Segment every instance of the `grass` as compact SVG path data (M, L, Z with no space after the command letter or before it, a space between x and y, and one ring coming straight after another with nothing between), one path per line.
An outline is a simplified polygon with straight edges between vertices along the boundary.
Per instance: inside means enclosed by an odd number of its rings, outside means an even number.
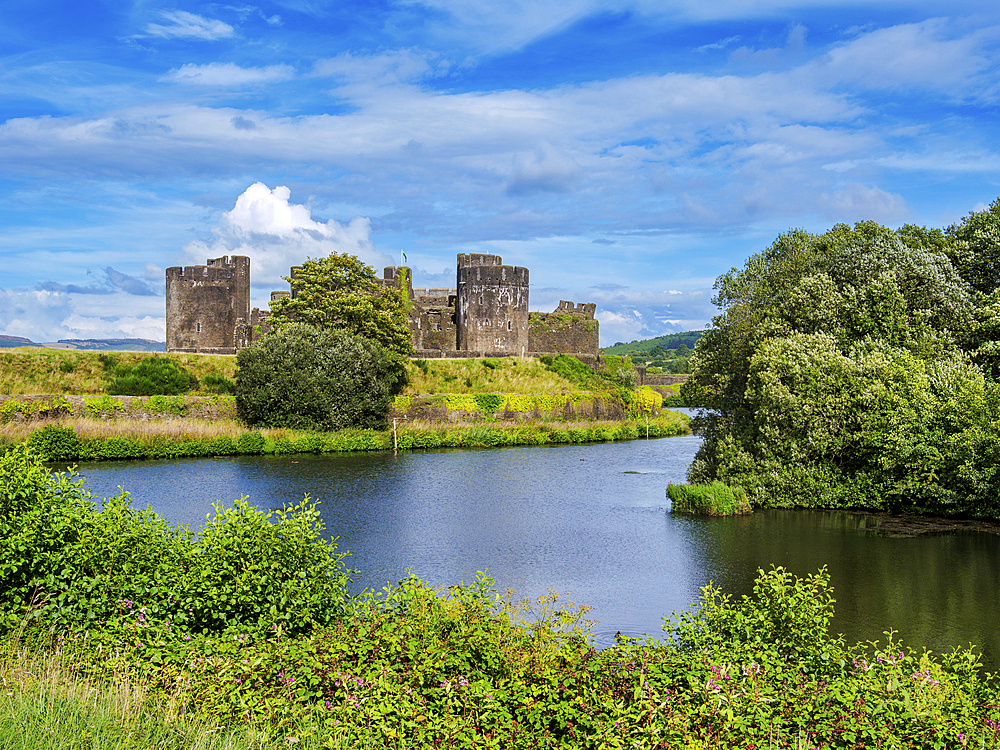
M747 514L752 512L746 493L739 487L731 487L720 481L716 481L706 485L668 484L667 493L672 502L671 511L712 516L726 516Z
M404 393L411 395L425 395L447 393L457 394L491 392L531 394L578 390L577 386L564 378L552 372L534 358L511 358L410 361L408 368L410 382Z
M235 420L210 421L184 417L168 420L121 420L107 421L90 417L78 417L58 420L61 426L73 428L80 439L106 439L114 437L125 437L145 443L158 438L166 438L173 441L208 440L222 436L237 437L248 430ZM0 424L0 445L26 441L33 432L47 423L29 421ZM285 430L261 430L265 436L283 434Z
M183 711L176 701L154 693L148 680L132 675L119 675L97 682L82 679L71 660L60 651L30 650L9 637L0 656L0 750L74 750L86 748L189 750L254 750L272 746L261 734L248 727L229 729L209 719Z
M411 360L408 365L410 383L405 392L413 395L490 392L519 393L547 393L576 389L572 383L552 372L534 358L498 358L494 359L426 360ZM102 357L110 356L103 352L71 351L32 347L0 351L0 394L13 395L42 394L98 394L107 392ZM208 374L233 379L236 367L236 357L219 355L116 352L111 354L118 363L134 366L143 359L155 356L172 358L201 380Z
M0 394L12 395L33 394L99 394L107 391L102 358L113 357L117 363L134 366L144 359L155 356L172 358L201 380L206 374L232 378L236 367L236 357L215 355L120 352L109 353L101 352L57 350L38 347L21 347L14 349L0 351Z

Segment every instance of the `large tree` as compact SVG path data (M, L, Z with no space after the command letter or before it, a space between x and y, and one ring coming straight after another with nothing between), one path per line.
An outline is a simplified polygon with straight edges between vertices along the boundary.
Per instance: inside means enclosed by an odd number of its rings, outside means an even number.
M277 331L295 323L303 323L317 328L340 329L357 336L361 336L401 355L409 354L412 350L411 334L407 322L407 303L405 288L380 285L373 269L351 254L332 253L329 257L306 260L293 276L285 277L291 287L291 296L280 298L271 303L268 322Z
M705 441L688 475L697 483L720 479L743 487L758 505L861 506L994 514L999 478L989 463L997 456L1000 431L995 408L978 411L963 423L954 419L956 404L989 402L998 392L967 355L976 347L970 333L997 325L944 251L945 234L909 227L898 233L869 221L853 226L839 225L819 236L796 230L780 236L770 248L750 258L742 270L733 269L717 279L715 303L721 308L713 327L697 344L692 376L682 391L691 403L713 410L694 422Z

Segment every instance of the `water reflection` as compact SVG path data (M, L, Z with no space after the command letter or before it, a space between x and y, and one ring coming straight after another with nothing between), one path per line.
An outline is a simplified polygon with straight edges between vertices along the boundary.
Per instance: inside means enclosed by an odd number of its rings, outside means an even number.
M301 500L305 492L319 500L328 531L352 552L351 564L360 570L353 589L379 588L404 576L407 570L437 585L471 581L481 569L521 596L535 596L552 588L592 607L599 643L609 643L614 633L659 633L662 614L686 608L710 579L729 593L750 592L757 568L779 563L801 575L828 565L838 601L834 628L852 640L881 639L886 627L897 628L908 642L942 651L970 641L981 644L991 665L996 664L998 611L992 593L1000 556L1000 538L975 531L897 540L872 534L865 516L816 511L771 511L729 520L673 516L666 512L665 484L681 481L699 442L694 437L611 444L322 456L252 457L96 464L80 467L95 494L104 497L124 483L140 506L147 503L173 522L200 526L214 499L230 504L243 492L258 506L272 508Z

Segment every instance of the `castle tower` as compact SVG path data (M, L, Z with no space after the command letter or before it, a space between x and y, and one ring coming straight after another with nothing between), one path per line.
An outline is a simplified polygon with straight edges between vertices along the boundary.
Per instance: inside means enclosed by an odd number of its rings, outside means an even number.
M245 256L234 256L208 260L205 266L172 267L166 270L166 351L225 354L233 354L248 344L250 315L250 258Z
M457 332L457 350L526 356L528 349L528 269L503 265L501 256L482 254L459 254L457 258L457 291L455 317Z

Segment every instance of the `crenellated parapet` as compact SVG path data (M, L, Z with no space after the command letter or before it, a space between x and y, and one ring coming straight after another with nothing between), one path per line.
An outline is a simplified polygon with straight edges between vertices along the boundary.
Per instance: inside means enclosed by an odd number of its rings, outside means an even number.
M232 354L249 343L250 331L249 289L250 259L245 256L225 257L210 259L202 266L173 267L166 269L166 348L168 352L186 352Z

